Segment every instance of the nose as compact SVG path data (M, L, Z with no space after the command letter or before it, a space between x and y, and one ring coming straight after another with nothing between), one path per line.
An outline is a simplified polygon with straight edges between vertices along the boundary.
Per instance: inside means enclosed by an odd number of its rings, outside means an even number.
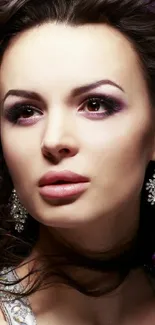
M72 157L76 155L78 151L78 145L76 139L75 132L75 128L73 124L69 118L63 114L63 118L59 113L59 117L58 114L54 119L54 116L50 118L46 124L43 136L41 147L42 153L44 157L51 160L53 164L55 164L59 163L62 159Z

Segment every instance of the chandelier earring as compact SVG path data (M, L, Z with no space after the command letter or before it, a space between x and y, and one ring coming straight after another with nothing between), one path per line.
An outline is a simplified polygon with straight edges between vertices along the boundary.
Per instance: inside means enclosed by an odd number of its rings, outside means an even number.
M20 233L24 230L24 226L27 218L28 217L28 213L27 211L20 202L15 189L13 189L11 196L9 200L10 215L12 216L15 222L15 230L19 233Z
M150 179L149 180L146 184L146 189L148 192L148 196L147 201L152 205L154 205L155 203L155 169L154 171L153 177L154 178Z

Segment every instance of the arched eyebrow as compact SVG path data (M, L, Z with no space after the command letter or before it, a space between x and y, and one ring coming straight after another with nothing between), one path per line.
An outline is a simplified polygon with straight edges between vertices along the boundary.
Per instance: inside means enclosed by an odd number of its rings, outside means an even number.
M12 89L8 91L2 100L1 104L2 102L2 105L9 96L21 97L29 99L32 99L37 101L41 101L41 97L38 93L30 91L23 90L17 89Z
M100 80L96 82L86 85L73 89L71 93L73 97L75 97L92 90L100 86L105 85L109 85L113 86L117 88L123 92L125 93L124 89L119 85L111 80L107 79L103 80Z
M78 96L82 94L92 90L102 85L109 85L113 86L117 88L123 92L125 92L123 88L119 85L111 80L105 79L106 80L101 80L87 85L81 86L76 88L71 91L71 96L74 97ZM42 100L41 96L37 93L35 92L23 90L17 89L12 89L8 91L2 100L1 104L4 104L5 100L10 96L14 96L19 97L40 101Z

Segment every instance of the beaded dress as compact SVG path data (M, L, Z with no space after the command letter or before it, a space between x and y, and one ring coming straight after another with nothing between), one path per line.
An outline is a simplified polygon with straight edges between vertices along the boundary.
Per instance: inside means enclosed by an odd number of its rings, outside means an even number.
M2 293L2 291L1 290L0 306L1 310L4 315L6 323L9 325L37 325L35 317L32 311L31 307L27 298L25 297L20 298L16 298L12 295L8 293L7 294L7 290L11 291L13 293L17 293L21 292L22 287L21 284L17 283L17 284L9 286L5 285L5 289L6 293ZM10 269L2 269L4 270L0 272L0 282L2 283L4 281L10 283L14 281L18 281L19 279L15 271ZM1 284L1 285L1 289L3 287L4 288L3 284Z

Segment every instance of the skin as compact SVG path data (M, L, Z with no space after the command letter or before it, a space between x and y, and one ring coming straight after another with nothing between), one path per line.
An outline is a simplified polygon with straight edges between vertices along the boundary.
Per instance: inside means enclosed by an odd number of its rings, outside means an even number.
M6 116L6 111L16 103L24 103L24 97L8 96L1 107L1 139L5 160L21 202L32 216L40 222L42 231L40 239L40 248L43 244L45 236L55 229L65 238L74 244L95 253L115 249L122 243L132 239L138 229L139 217L140 194L143 185L146 168L150 160L154 160L155 154L154 112L151 105L143 72L136 51L127 39L120 33L111 27L104 25L88 25L80 27L72 27L61 24L49 23L40 27L31 29L18 35L11 43L5 53L0 70L0 96L1 102L10 89L19 89L36 92L40 96L40 100L26 100L38 110L33 117L26 120L22 117L17 124L11 123ZM69 201L55 200L46 201L40 196L38 183L40 178L47 172L52 170L56 171L69 170L80 174L89 177L89 183L87 189L81 196ZM112 96L121 102L121 109L110 116L90 114L87 103L82 111L79 109L86 98L91 96L96 97L100 94ZM109 324L108 319L113 301L117 312L113 314L115 325L120 319L120 312L117 306L118 301L117 297L113 297L105 303L104 324ZM103 79L115 82L119 87L108 84L103 84L88 92L76 95L72 91L78 87L88 85ZM143 286L141 297L137 296L137 306L152 296L152 292L148 288L144 275L140 275L137 287ZM94 324L102 324L103 318L103 300L97 303L93 301L93 316ZM81 297L75 294L75 306L80 301L81 311L85 307L88 324L92 324L88 317L90 309L90 303L88 298L83 301ZM137 283L137 277L133 276L129 281L128 290L122 289L120 296L126 298L130 291L129 288ZM79 324L87 324L80 315ZM105 107L101 106L98 113L105 111ZM46 248L49 248L50 239L47 239ZM76 317L74 313L73 317L75 325Z

